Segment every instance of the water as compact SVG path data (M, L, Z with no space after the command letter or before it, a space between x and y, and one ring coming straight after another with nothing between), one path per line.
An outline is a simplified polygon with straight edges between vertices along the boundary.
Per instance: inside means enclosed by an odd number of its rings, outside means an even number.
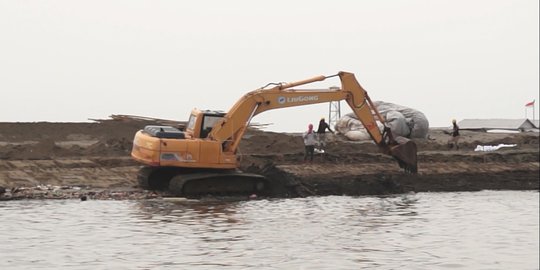
M76 200L18 201L0 202L0 269L361 269L539 269L539 193L535 191L484 191L456 193L424 193L382 197L351 197L339 196L265 200L220 202L212 201L80 201Z

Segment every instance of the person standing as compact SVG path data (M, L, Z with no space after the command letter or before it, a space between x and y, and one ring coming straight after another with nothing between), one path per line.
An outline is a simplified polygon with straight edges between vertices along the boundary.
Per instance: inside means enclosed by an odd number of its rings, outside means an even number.
M303 138L305 147L304 162L307 161L308 157L309 157L311 163L313 160L313 158L315 145L317 141L315 136L315 132L313 130L313 126L314 125L310 124L308 126L308 130L303 134Z
M451 133L451 137L448 142L448 146L451 150L455 145L457 151L458 149L459 151L459 147L458 143L460 138L459 127L457 124L455 119L452 120L453 126L453 128Z
M317 137L320 151L321 149L323 152L326 146L326 130L330 131L331 133L335 133L325 121L325 119L324 117L320 119L319 125L317 131Z

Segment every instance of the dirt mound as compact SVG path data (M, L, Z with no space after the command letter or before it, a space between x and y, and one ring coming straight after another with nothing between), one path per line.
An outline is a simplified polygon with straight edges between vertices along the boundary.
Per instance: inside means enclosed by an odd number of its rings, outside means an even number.
M82 150L85 155L96 156L96 155L103 156L129 156L132 148L132 140L129 140L124 137L120 138L112 138L105 141L100 141L92 145L85 149Z
M0 123L0 159L11 160L67 158L91 156L129 156L131 150L133 138L136 132L145 126L157 123L146 121L116 121L110 120L97 123L50 123L46 122L28 123Z
M120 121L108 120L108 121L84 123L56 123L46 122L24 123L0 123L0 141L13 142L38 141L50 139L57 142L62 141L97 140L119 139L124 138L132 140L135 132L147 125L156 124L155 122L143 121Z
M303 152L304 150L303 141L301 135L295 136L290 134L270 132L265 132L258 130L248 130L244 136L243 140L241 141L239 149L241 154L285 154Z
M50 139L45 139L35 143L8 145L0 148L0 159L19 159L24 160L49 159L58 157L67 156L70 154L70 151L62 148L56 145L54 141Z

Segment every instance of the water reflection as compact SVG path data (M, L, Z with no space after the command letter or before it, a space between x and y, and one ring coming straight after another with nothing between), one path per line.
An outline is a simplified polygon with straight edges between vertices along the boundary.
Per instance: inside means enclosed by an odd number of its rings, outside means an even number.
M154 200L137 201L137 206L141 211L136 213L137 217L143 220L156 220L164 222L171 222L173 221L188 224L192 224L194 221L199 220L211 219L217 221L223 221L229 223L236 223L239 221L233 217L235 213L235 202L230 202L219 200L173 200L175 201L158 199ZM197 220L190 220L193 218Z
M313 198L295 199L231 200L212 199L194 200L182 199L160 200L162 199L139 201L135 203L140 211L134 212L135 218L152 222L173 222L186 225L205 224L211 219L213 225L221 223L229 223L233 225L242 225L249 221L243 215L247 212L254 212L259 220L273 217L258 211L277 214L276 218L284 219L289 217L280 217L281 214L287 215L292 214L293 218L303 217L317 219L320 212L328 212L324 215L335 215L336 220L346 220L350 222L355 220L362 223L373 223L373 227L380 223L384 223L385 226L392 226L407 221L407 219L394 219L395 224L389 223L385 217L397 215L411 217L418 216L414 205L419 201L415 193L395 196L373 197L364 197L361 203L357 203L349 197L335 196ZM280 209L288 210L281 213ZM386 222L378 222L380 220Z
M485 269L538 269L538 192L472 192L468 193L429 193L379 197L357 197L335 196L292 199L230 200L162 200L132 201L25 201L0 203L0 224L6 233L0 235L0 269L42 268L53 269L211 269L219 268L230 269L423 269L446 268Z

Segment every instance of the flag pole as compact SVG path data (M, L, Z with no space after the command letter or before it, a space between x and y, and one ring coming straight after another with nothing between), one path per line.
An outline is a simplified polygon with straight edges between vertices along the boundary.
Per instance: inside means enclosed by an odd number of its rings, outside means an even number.
M536 106L535 101L534 99L532 103L533 107L533 123L535 120L535 104Z

